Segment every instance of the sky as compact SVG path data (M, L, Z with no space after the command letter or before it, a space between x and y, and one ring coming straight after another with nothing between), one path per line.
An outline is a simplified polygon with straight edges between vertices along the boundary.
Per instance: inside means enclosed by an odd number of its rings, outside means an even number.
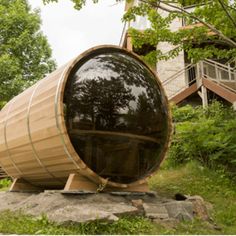
M41 0L28 0L33 9L36 8L40 8L41 12L42 25L41 29L48 39L48 41L51 46L53 53L53 58L56 59L58 66L62 65L86 50L94 46L105 44L109 44L118 45L121 37L123 26L121 19L124 12L124 3L116 3L115 0L100 0L100 3L94 4L89 0L86 6L80 11L73 9L73 3L69 0L59 0L58 3L52 3L44 5Z

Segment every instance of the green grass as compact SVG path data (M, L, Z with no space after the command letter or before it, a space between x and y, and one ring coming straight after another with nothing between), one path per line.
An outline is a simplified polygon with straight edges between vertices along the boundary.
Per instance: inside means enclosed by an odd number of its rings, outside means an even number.
M160 195L173 198L174 194L179 193L191 195L200 195L213 206L210 212L211 217L215 223L221 230L214 228L212 224L196 219L191 222L183 222L178 224L171 228L167 228L159 224L150 221L141 217L130 217L122 218L118 221L114 223L107 223L95 222L83 224L73 224L60 226L54 223L49 222L45 216L40 217L35 219L29 216L26 216L19 212L13 213L8 211L0 213L0 233L23 234L112 234L198 234L236 234L236 189L235 184L221 174L203 167L196 163L189 163L186 165L173 168L168 166L168 161L165 161L164 166L155 176L150 179L150 187Z
M0 232L7 234L11 233L14 234L47 234L52 235L59 234L63 235L64 234L110 234L155 234L156 227L149 221L141 217L123 218L116 222L111 224L107 223L95 222L80 224L72 224L65 226L60 226L54 223L49 222L45 216L37 218L33 218L29 216L24 215L19 212L15 213L7 211L0 213Z
M199 195L203 197L205 201L206 201L212 205L212 209L210 212L211 217L218 227L222 228L222 231L213 230L211 226L205 222L201 222L200 220L196 220L190 223L186 222L178 225L176 229L169 232L169 233L180 234L236 234L236 187L235 183L227 178L219 172L212 171L207 168L203 167L196 163L192 162L185 165L173 168L169 167L163 167L150 181L150 187L161 195L164 196L173 197L175 193L180 193L188 195ZM167 161L165 165L169 165Z
M6 178L5 179L1 179L0 182L0 191L4 191L8 190L8 189L10 186L12 182L10 179Z

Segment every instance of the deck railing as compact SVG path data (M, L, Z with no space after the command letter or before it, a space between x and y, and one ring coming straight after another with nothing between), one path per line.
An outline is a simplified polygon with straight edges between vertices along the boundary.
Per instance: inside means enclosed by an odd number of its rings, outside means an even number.
M208 59L199 62L199 66L201 73L202 78L206 78L214 81L219 84L235 92L236 92L236 69L233 68L228 65L225 65Z
M166 91L167 95L169 99L173 98L176 95L183 91L195 82L201 87L201 79L204 78L210 79L236 93L236 69L232 67L228 64L227 65L223 64L207 59L199 62L195 64L190 64L181 70L177 72L163 81L162 84Z
M196 75L197 77L196 68L196 64L189 64L184 68L168 78L162 82L162 84L164 87L166 92L169 99L173 98L173 97L187 88L193 83L196 81Z

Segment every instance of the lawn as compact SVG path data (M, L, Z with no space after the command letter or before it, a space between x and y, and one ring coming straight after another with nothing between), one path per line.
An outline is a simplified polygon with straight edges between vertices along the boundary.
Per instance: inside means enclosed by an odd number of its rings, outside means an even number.
M25 234L236 234L236 188L233 182L226 178L225 176L203 167L196 163L189 163L185 165L173 168L168 166L168 161L165 161L164 165L149 182L152 190L157 191L158 194L167 197L172 197L177 193L192 195L200 195L213 207L210 211L210 215L212 219L211 223L201 221L199 218L191 222L184 222L177 224L173 227L169 228L153 222L141 217L137 217L121 218L118 222L112 223L105 223L97 222L82 224L75 224L59 226L54 223L48 221L46 216L42 216L36 219L29 216L22 215L21 212L14 213L10 212L4 212L0 213L0 233ZM0 181L0 186L5 187Z

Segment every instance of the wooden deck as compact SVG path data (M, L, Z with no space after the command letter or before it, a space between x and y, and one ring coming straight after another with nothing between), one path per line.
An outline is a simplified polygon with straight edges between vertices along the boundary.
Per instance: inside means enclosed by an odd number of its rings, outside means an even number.
M176 74L185 78L188 76L187 79L189 82L195 79L195 83L190 86L186 85L178 92L168 99L176 104L177 104L184 100L192 94L197 92L202 86L206 89L216 94L232 104L236 104L236 69L227 65L208 59L204 59L196 64L193 64L187 67ZM174 87L175 83L176 76L174 74L172 77L168 78L168 80L164 87L168 90L168 88ZM194 70L193 74L190 73L190 70ZM190 74L194 76L193 78L189 77ZM204 96L207 101L207 94ZM201 94L200 90L198 94Z
M229 89L232 88L227 86L227 87L223 84L218 84L215 82L211 80L207 79L203 79L203 81L202 82L205 87L216 94L223 98L229 102L233 104L235 101L236 103L236 94L233 90Z
M193 84L189 87L179 93L170 99L170 102L172 102L176 104L180 103L182 101L188 97L192 94L196 92L197 92L198 89L196 83Z
M213 92L227 101L233 104L234 103L236 102L236 84L231 82L219 83L216 82L216 81L208 79L202 79L202 85L206 87L209 90ZM170 101L176 104L178 104L185 99L191 95L197 92L198 90L196 83L194 83L194 84L182 91L170 99Z

